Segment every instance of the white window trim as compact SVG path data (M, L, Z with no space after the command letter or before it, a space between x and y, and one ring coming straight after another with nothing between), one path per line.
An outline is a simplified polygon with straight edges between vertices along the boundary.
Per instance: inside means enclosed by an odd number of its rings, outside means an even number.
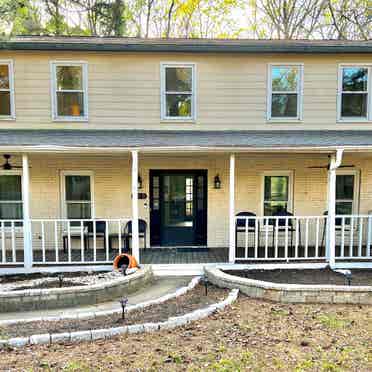
M161 104L161 121L182 122L194 122L196 119L196 93L197 89L196 84L196 63L174 62L161 62L160 67L160 76L161 82L160 86ZM172 117L166 116L166 90L165 92L166 85L165 76L165 71L167 67L177 67L192 68L192 81L191 104L191 116L187 117ZM189 92L186 93L189 94Z
M358 169L337 169L336 172L336 178L338 174L339 175L353 175L354 177L354 190L352 210L352 214L358 214L359 212L359 200L360 180L360 170ZM327 206L328 204L328 194L327 196ZM329 189L328 187L327 190Z
M84 121L88 121L88 66L87 62L83 61L51 61L50 65L51 71L51 96L52 118L53 121L64 121L62 122L71 121L77 121L79 122ZM56 86L57 88L56 73L56 68L59 66L82 66L82 79L83 87L82 91L84 95L84 116L79 117L75 116L58 116L57 111L57 93Z
M353 122L361 122L359 123L368 122L372 122L372 76L371 78L372 70L372 63L343 63L338 65L337 103L337 121L342 123ZM367 117L363 118L363 117L341 117L342 92L342 87L343 77L342 70L346 67L353 67L368 68L367 97Z
M303 63L288 62L284 63L269 63L267 70L267 122L298 122L303 120L303 105L304 67ZM272 86L272 67L288 67L290 66L294 66L298 67L299 73L297 92L298 97L297 104L297 117L271 117L272 93L273 95ZM293 93L291 92L284 92L287 93ZM275 93L281 93L280 91Z
M61 218L67 218L67 214L66 193L66 176L89 176L90 178L91 203L91 218L95 220L95 201L94 194L95 196L94 189L94 172L92 171L80 170L72 171L61 171L60 173L61 185Z
M14 83L14 71L13 60L0 60L0 65L6 65L8 66L9 76L9 89L0 89L0 91L9 91L10 93L10 102L11 110L10 115L0 115L0 120L15 120L15 104Z
M281 171L279 170L277 171L266 171L262 173L261 180L261 216L264 216L264 212L265 192L265 177L268 176L287 176L289 177L288 204L288 212L289 212L293 213L294 201L294 171L290 170L285 170Z
M22 203L22 208L24 203L24 198L22 186L23 182L23 173L21 169L11 170L2 170L4 169L0 170L0 176L12 175L16 175L21 176L21 201L13 200L6 201L6 203ZM21 226L15 226L16 232L17 230L21 230L24 228ZM10 227L6 227L6 229L10 229ZM0 220L1 222L1 218Z

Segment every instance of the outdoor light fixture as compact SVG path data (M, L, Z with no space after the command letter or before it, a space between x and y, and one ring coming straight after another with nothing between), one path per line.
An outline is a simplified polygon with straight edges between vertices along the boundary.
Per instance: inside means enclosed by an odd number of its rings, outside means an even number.
M221 181L218 174L214 177L214 188L217 189L221 189Z
M140 175L138 175L138 189L142 189L143 185L142 179Z

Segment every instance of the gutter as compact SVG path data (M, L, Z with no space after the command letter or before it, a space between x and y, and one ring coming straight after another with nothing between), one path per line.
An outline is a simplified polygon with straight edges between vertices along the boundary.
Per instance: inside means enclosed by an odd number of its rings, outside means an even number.
M287 45L274 45L269 43L265 45L241 45L227 43L218 45L211 43L202 43L196 44L188 43L156 43L156 42L144 44L140 43L129 43L125 44L104 42L100 43L76 42L20 41L0 41L0 50L43 51L84 51L107 52L123 52L168 53L172 52L177 53L250 53L267 54L278 53L325 54L350 53L365 54L372 53L372 45L365 43L361 45L305 45L301 44Z
M32 146L26 145L16 146L0 145L0 150L3 151L23 153L127 153L133 151L138 151L144 153L151 153L190 152L236 153L249 153L264 152L268 153L273 152L292 152L296 153L300 152L307 153L311 152L332 153L337 152L337 155L340 150L340 146L315 146L307 147L303 146L297 147L282 146L268 147L226 147L210 146L206 147L200 146L179 146L167 147L163 146L145 147L90 147L68 146ZM367 146L343 146L342 151L345 152L372 152L372 145Z

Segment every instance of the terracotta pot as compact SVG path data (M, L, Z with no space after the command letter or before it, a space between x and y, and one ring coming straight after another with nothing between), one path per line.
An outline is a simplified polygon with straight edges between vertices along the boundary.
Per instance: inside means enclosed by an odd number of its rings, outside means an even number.
M116 256L113 262L113 266L114 270L120 270L122 265L127 265L128 269L135 268L139 267L138 266L138 264L135 258L132 256L128 254L121 254L117 256Z

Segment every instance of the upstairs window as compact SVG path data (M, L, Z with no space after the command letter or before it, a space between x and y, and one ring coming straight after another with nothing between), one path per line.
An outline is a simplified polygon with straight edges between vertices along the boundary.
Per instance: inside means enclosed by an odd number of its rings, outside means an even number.
M194 65L164 64L162 67L162 83L161 116L163 120L191 120L195 119L195 90Z
M84 63L70 63L66 64L58 63L53 63L52 67L53 79L53 118L56 120L87 120L88 116L87 107L87 65Z
M370 78L371 68L363 66L344 66L340 68L339 107L339 118L342 120L371 120L372 118L369 107L371 105L370 82L369 83Z
M13 72L12 63L9 61L0 61L0 119L10 119L14 118L15 114L14 107L14 97L13 76Z
M268 89L269 93L268 102L268 120L302 120L302 65L270 65L269 74L269 85Z

